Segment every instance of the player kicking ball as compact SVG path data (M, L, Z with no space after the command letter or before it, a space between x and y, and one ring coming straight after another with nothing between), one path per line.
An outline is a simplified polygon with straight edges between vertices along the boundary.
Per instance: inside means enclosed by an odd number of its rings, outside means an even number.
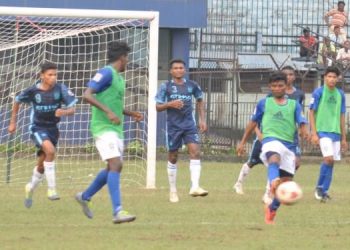
M170 188L170 202L178 202L179 200L177 193L176 182L177 169L178 149L182 147L183 143L187 145L190 158L191 188L189 194L194 197L199 196L207 196L208 192L199 186L200 175L201 171L199 136L195 120L193 115L192 96L196 99L196 107L199 117L199 129L201 133L205 132L207 128L205 121L203 94L198 84L195 82L184 78L186 72L185 67L185 62L180 59L175 59L170 62L170 73L173 79L161 85L156 96L156 108L158 112L167 111L167 136L168 158L167 170Z
M341 158L341 151L345 152L348 147L346 140L345 119L346 105L344 92L336 87L336 83L340 74L338 68L330 67L326 69L324 77L325 86L318 88L313 92L310 104L310 110L309 117L311 129L311 139L313 144L319 145L323 156L323 161L320 167L320 172L315 193L315 198L324 202L330 199L328 192L331 184L333 173L334 161L339 161Z
M302 114L302 109L300 105L297 101L290 99L285 95L287 78L285 74L281 72L275 72L270 76L269 85L272 97L267 97L259 101L250 122L248 124L240 144L237 149L238 156L243 155L245 145L249 137L259 123L261 124L262 134L262 152L260 157L268 169L268 180L271 186L271 194L275 196L275 191L280 183L293 179L295 171L295 153L296 151L295 134L298 128L301 136L306 140L308 136L307 131L306 121ZM273 225L276 212L280 205L279 199L274 197L271 204L265 206L265 223Z
M122 210L120 184L120 178L123 162L122 163L124 130L123 129L124 119L124 115L132 116L137 121L141 121L143 117L142 113L128 111L124 110L125 80L120 74L126 70L130 48L125 42L114 42L110 44L108 51L108 57L109 65L99 70L93 78L89 81L88 86L84 93L83 97L92 107L92 114L90 128L92 134L95 140L97 148L103 161L107 162L106 168L100 171L95 179L85 191L76 194L76 200L82 207L84 213L89 219L93 218L93 214L90 208L90 202L92 198L103 186L107 184L111 200L113 217L112 221L117 224L121 223L134 221L137 217L129 214L126 211Z
M25 207L30 208L33 202L32 198L33 194L39 183L43 180L45 174L48 186L48 191L47 195L50 200L59 200L60 198L56 190L55 167L55 161L56 147L59 137L59 131L56 125L60 122L60 117L74 114L74 106L77 100L72 92L62 83L57 83L57 66L49 61L41 65L41 69L40 80L32 86L24 90L15 98L9 127L8 129L9 133L14 133L16 129L17 116L20 108L21 103L31 104L32 108L31 115L31 123L29 127L31 138L38 149L37 155L38 159L37 165L34 169L31 181L25 187ZM64 108L61 107L64 103Z

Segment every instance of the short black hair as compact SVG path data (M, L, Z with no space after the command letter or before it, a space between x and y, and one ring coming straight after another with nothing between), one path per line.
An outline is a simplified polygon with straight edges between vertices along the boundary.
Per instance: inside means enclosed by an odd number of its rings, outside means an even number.
M303 29L303 33L310 32L310 28L308 27L307 27Z
M57 68L57 65L51 62L46 62L42 63L40 67L40 71L41 73L45 73L48 70L57 70L58 66Z
M285 81L283 82L287 83L287 78L286 74L282 73L284 72L278 71L274 71L276 72L271 73L269 80L269 84L270 83L278 81Z
M107 52L108 62L111 63L112 63L118 60L123 56L127 56L131 49L126 42L116 41L118 42L111 42L108 47L108 54Z
M172 68L173 64L178 63L180 63L184 65L185 67L186 65L186 64L184 60L176 58L177 59L172 59L169 63L169 68Z
M327 67L325 71L324 75L327 75L329 73L334 73L338 76L340 75L340 71L337 67L331 66L329 67Z
M289 65L285 66L280 70L282 71L286 70L290 70L294 72L295 74L295 70L294 67L293 67Z
M345 7L345 2L343 1L338 1L338 5L343 4Z

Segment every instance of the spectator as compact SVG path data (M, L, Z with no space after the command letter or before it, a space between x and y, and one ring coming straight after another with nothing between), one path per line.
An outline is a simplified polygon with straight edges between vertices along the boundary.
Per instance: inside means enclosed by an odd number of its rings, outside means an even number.
M343 38L344 42L347 38L345 27L347 25L348 21L348 14L344 11L345 3L344 1L339 1L337 7L337 9L333 9L326 13L324 17L324 20L329 27L329 31L331 35L332 33L333 35L335 26L339 26L340 28L340 36ZM331 17L331 20L329 20L329 17Z
M310 34L310 30L309 28L305 28L304 30L303 28L303 36L301 36L299 37L300 47L300 56L303 57L312 57L315 53L316 49L317 39L313 36Z
M339 51L336 59L339 64L343 67L348 67L346 66L350 65L350 41L348 40L346 40L343 45L344 48L340 49Z
M330 39L336 48L341 48L343 44L345 41L341 35L340 34L340 26L336 25L334 28L334 33L329 35Z
M319 49L317 64L323 64L325 68L326 67L331 66L336 58L336 50L335 46L331 42L329 37L324 37L323 42L320 44Z

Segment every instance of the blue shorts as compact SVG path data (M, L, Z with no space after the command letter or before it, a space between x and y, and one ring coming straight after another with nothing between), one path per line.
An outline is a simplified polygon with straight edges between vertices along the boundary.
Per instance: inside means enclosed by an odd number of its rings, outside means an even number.
M57 127L45 128L33 127L30 129L31 133L31 138L35 144L38 149L41 149L43 141L48 140L56 147L59 137L59 131Z
M192 143L199 144L200 142L199 136L197 128L192 128L194 129L184 130L174 130L168 129L167 134L167 143L168 151L176 151L180 148L181 148L183 144L187 144Z
M261 159L260 160L260 156L262 148L262 143L257 139L255 139L253 143L249 159L248 160L247 165L251 168L256 165L258 164L262 164L263 163Z

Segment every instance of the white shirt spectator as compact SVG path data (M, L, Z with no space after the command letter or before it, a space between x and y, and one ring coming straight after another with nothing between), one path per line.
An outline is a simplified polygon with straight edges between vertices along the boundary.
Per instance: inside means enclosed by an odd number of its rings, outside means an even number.
M330 34L329 37L331 41L334 45L339 47L340 46L345 42L344 38L340 35L336 36L335 34Z

